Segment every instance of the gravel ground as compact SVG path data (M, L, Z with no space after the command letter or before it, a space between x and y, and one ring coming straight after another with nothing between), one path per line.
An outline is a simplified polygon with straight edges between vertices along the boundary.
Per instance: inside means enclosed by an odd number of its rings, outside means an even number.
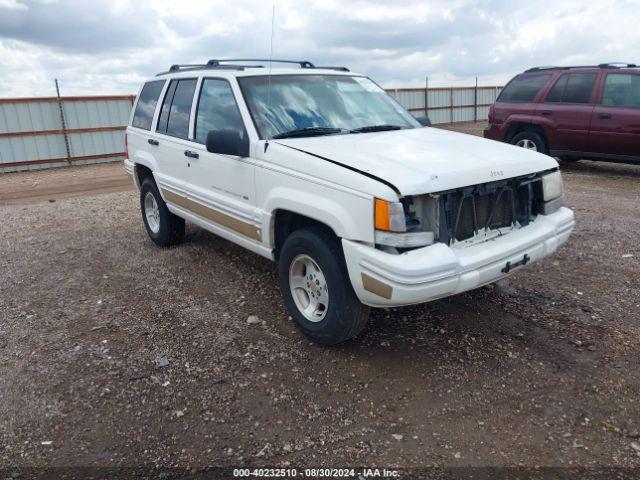
M163 251L153 246L143 228L135 192L127 182L115 182L67 197L63 188L76 174L88 180L121 175L115 165L4 175L0 180L0 391L0 467L154 466L196 468L207 466L257 466L498 467L640 467L640 293L640 167L586 162L563 165L568 205L575 209L578 225L572 239L553 256L493 285L425 305L373 311L369 325L359 338L331 349L313 345L294 328L283 307L274 264L190 224L185 245ZM456 127L476 134L481 124ZM36 189L31 197L20 192Z

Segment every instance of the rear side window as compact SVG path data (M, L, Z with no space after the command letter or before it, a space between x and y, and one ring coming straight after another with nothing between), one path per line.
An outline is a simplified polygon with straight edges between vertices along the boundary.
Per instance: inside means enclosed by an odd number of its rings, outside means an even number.
M549 92L547 96L546 102L559 103L585 104L590 103L591 96L597 75L596 73L574 73L561 76Z
M522 75L514 78L502 91L498 98L498 101L505 102L531 102L546 84L551 76L548 74L542 74L540 75Z
M640 108L640 75L628 74L608 74L605 81L603 94L602 105L607 106L614 106Z
M181 79L171 81L163 102L157 128L157 132L185 139L188 137L190 115L196 84L196 79Z
M202 85L196 118L195 141L205 144L209 131L214 130L228 130L230 129L238 131L241 137L245 135L245 130L243 121L230 85L226 80L216 79L205 79Z
M139 96L136 106L132 123L133 127L141 128L147 130L151 130L152 121L156 106L161 92L165 82L163 79L159 81L153 81L145 84Z

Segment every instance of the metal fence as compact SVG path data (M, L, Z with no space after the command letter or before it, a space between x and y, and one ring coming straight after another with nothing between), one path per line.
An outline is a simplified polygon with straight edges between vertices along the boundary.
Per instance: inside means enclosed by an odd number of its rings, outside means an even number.
M10 99L0 99L0 173L19 170L45 168L75 164L81 164L120 160L125 157L124 133L134 99L134 96L101 96L97 97L53 97Z
M97 96L93 97L59 97L0 99L0 173L22 170L122 160L125 156L124 133L135 96ZM386 90L416 117L426 115L436 124L486 120L490 106L499 94L501 87L454 87L450 88L403 88Z
M424 88L408 88L390 89L386 91L415 116L428 116L433 124L440 124L486 120L489 108L495 101L502 87L493 86L489 87L464 87Z

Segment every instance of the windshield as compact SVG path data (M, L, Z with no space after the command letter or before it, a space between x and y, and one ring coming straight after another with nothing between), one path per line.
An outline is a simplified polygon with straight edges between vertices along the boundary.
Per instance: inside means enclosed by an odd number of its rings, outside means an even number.
M396 126L400 128L414 128L420 126L414 118L372 81L365 77L336 75L272 75L269 89L269 76L242 77L238 79L247 104L261 138L270 138L305 129L318 131L318 127L324 128L326 134L360 129L375 126Z

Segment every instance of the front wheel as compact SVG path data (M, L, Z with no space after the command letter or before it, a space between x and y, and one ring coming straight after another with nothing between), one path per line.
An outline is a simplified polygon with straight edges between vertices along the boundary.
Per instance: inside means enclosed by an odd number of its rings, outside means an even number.
M334 236L320 228L309 228L295 231L287 238L282 248L278 265L280 286L286 307L296 324L310 339L319 344L332 345L356 337L366 326L370 309L359 301L349 279L340 243Z

